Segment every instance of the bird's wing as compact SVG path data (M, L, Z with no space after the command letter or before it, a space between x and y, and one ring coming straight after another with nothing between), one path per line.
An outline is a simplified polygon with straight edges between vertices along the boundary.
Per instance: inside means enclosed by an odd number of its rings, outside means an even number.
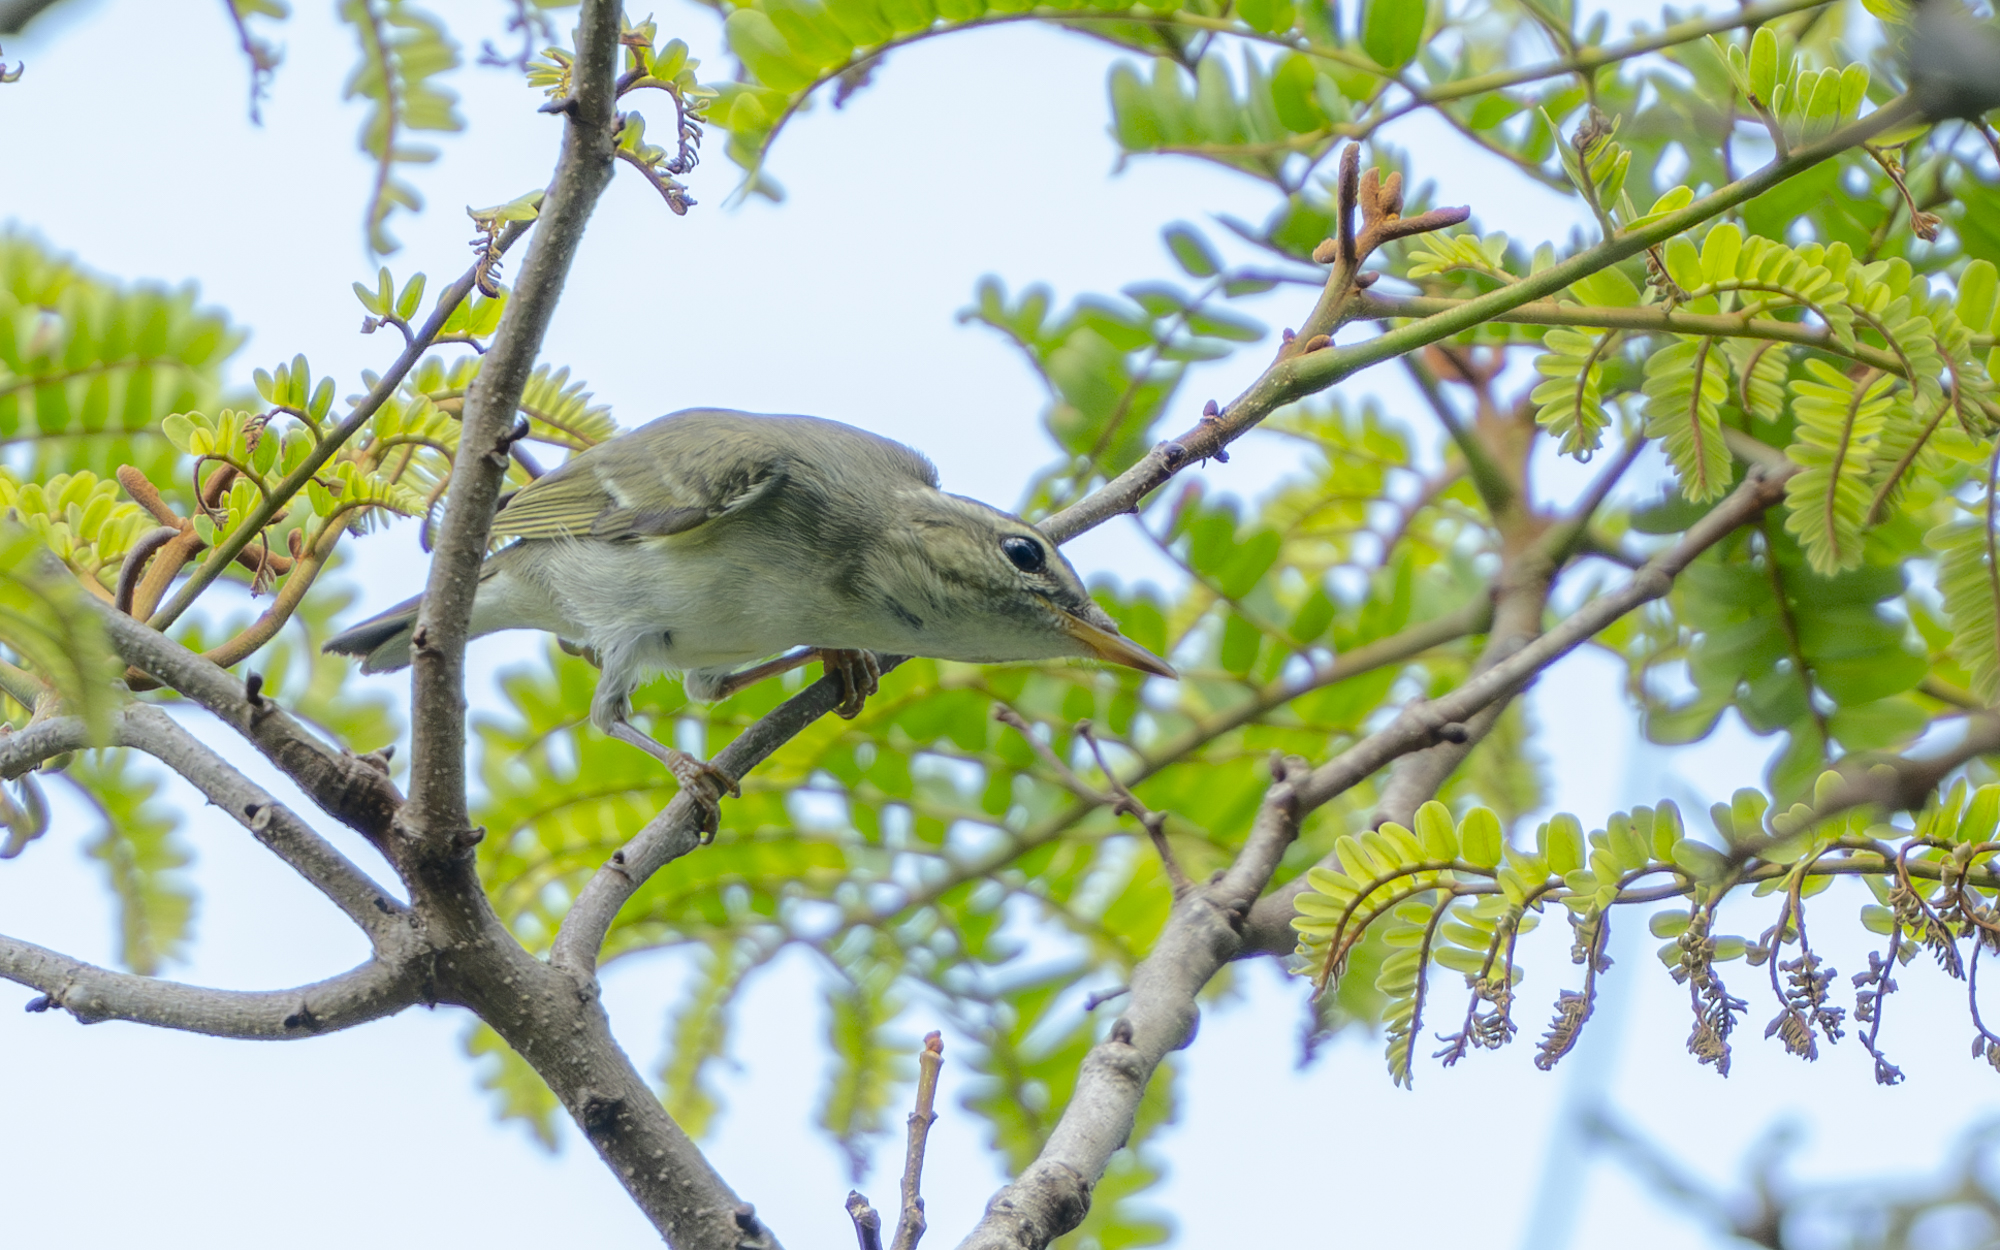
M668 440L645 438L650 429L643 428L577 457L520 490L496 516L491 531L496 538L592 538L612 540L680 534L743 507L766 493L782 478L783 460L767 446L718 447L713 443L689 456L689 448L655 445Z

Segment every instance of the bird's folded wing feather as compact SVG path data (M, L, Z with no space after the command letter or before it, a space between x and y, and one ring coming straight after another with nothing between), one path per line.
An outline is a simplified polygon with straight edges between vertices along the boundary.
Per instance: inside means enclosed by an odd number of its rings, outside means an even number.
M769 490L781 477L781 466L769 455L732 457L728 463L711 462L698 469L644 457L629 465L610 464L605 456L585 454L545 475L518 492L496 516L491 531L495 538L591 538L614 540L680 534L746 505Z

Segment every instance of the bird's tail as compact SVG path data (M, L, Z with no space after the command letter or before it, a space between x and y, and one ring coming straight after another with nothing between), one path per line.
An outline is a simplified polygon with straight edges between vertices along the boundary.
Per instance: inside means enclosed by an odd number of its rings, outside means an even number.
M323 652L361 657L363 673L392 671L407 667L411 662L411 639L422 597L418 595L329 639L322 646Z

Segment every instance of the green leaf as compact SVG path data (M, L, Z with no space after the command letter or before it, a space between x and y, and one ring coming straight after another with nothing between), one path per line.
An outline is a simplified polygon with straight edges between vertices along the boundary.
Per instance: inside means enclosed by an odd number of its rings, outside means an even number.
M1415 832L1421 841L1426 857L1434 861L1451 861L1458 857L1458 841L1449 809L1434 800L1421 805L1415 816Z
M1576 817L1568 813L1557 813L1548 821L1542 852L1547 859L1549 871L1561 876L1577 870L1583 864L1583 831Z
M1717 498L1731 488L1732 460L1722 440L1719 406L1727 396L1727 367L1719 352L1714 351L1714 340L1679 337L1649 357L1645 366L1647 436L1660 439L1677 472L1685 498L1697 502Z
M1765 25L1758 28L1752 37L1748 58L1750 90L1759 101L1769 106L1780 74L1777 40L1772 27Z
M1955 312L1959 320L1968 328L1978 333L1995 324L1996 290L2000 288L2000 272L1992 262L1982 258L1969 262L1958 279Z
M1569 289L1583 304L1602 307L1633 307L1640 303L1640 291L1630 278L1614 266L1601 269L1572 283Z
M1239 16L1254 29L1267 34L1281 34L1291 29L1296 18L1292 0L1239 0L1236 9Z
M1470 864L1483 868L1493 868L1500 863L1504 841L1499 819L1492 810L1484 807L1475 807L1468 811L1459 824L1458 835L1462 856Z
M1427 16L1427 5L1419 0L1365 0L1361 18L1360 39L1363 50L1378 64L1389 70L1399 70L1414 60L1421 44Z
M1869 470L1894 400L1892 375L1871 373L1860 381L1816 358L1805 361L1809 377L1792 380L1792 411L1798 420L1797 437L1785 454L1803 469L1786 482L1787 531L1797 536L1814 569L1825 574L1858 566L1862 558L1862 527L1870 507Z
M1186 223L1173 223L1162 231L1164 241L1175 260L1186 273L1195 278L1213 277L1221 271L1222 262L1200 233Z
M729 48L759 81L781 92L796 92L811 83L814 77L813 71L794 55L793 51L770 16L756 8L742 7L729 12L724 25Z

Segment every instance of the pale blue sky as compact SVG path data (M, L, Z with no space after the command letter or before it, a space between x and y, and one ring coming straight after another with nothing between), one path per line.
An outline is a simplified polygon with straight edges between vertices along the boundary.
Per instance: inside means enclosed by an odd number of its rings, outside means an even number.
M621 176L601 207L547 347L627 423L697 403L834 416L912 442L938 461L948 488L1009 505L1046 456L1038 385L996 336L955 322L980 275L1057 283L1059 299L1171 274L1157 227L1222 211L1259 220L1271 201L1257 184L1186 160L1138 160L1120 171L1104 128L1107 48L1024 25L899 52L842 114L822 108L793 127L775 163L790 202L723 208L735 172L717 150L689 181L701 206L677 220L637 178ZM1884 1038L1912 1080L1882 1092L1852 1042L1810 1068L1747 1036L1727 1083L1684 1054L1685 1003L1634 926L1621 939L1604 1014L1565 1069L1544 1075L1529 1063L1546 1004L1570 980L1560 922L1545 926L1512 1047L1446 1071L1420 1064L1414 1094L1391 1088L1374 1038L1343 1039L1308 1073L1293 1072L1300 986L1254 967L1185 1057L1181 1121L1163 1140L1173 1171L1159 1194L1189 1245L1555 1243L1525 1227L1556 1109L1581 1071L1611 1083L1615 1102L1704 1173L1723 1178L1774 1116L1800 1114L1814 1127L1804 1165L1830 1177L1929 1166L1959 1126L2000 1107L1993 1073L1968 1062L1956 988L1912 966ZM459 1013L422 1011L310 1043L256 1046L18 1013L27 991L0 987L0 1192L18 1245L347 1247L363 1236L447 1245L655 1245L651 1231L573 1133L552 1159L515 1128L496 1128L458 1047ZM304 352L348 391L391 345L361 336L348 282L371 274L358 227L367 171L353 147L361 111L337 102L353 53L326 0L300 0L262 131L244 119L244 69L219 4L101 0L4 47L28 76L0 92L1 214L110 275L198 281L252 333L236 374ZM709 1148L719 1168L794 1247L848 1246L845 1164L810 1128L821 1029L804 960L768 972L743 1004L726 1116ZM190 832L203 896L191 981L254 989L304 982L346 968L365 953L359 937L237 828L195 814ZM1765 746L1736 731L1670 761L1634 744L1615 669L1580 654L1535 689L1557 804L1597 821L1608 809L1671 794L1697 809L1758 777ZM470 68L452 77L473 127L414 179L432 203L392 225L405 244L395 269L457 273L469 233L461 207L502 202L546 180L559 129L510 73ZM105 894L79 851L90 825L68 808L49 837L0 869L0 931L103 961L112 953ZM1446 202L1472 202L1484 223L1534 241L1567 231L1574 207L1421 125L1401 132ZM948 1245L972 1223L998 1178L955 1094L950 1049L927 1179L933 1244ZM1577 1180L1577 1243L1664 1250L1707 1243L1605 1166ZM641 1067L654 1064L682 968L662 957L623 964L608 977L607 1001ZM408 526L368 542L363 594L376 607L412 594L423 572ZM1139 544L1112 526L1071 548L1082 569L1158 575ZM1283 468L1278 451L1254 448L1201 471L1213 489L1252 492ZM1253 376L1264 349L1249 350L1183 395L1173 426ZM719 65L713 15L680 3L656 16ZM495 638L475 649L482 677L535 644ZM1286 293L1256 310L1275 326L1303 315L1304 298ZM1818 930L1843 971L1866 960L1828 924ZM881 1202L894 1190L892 1145L865 1187ZM500 9L468 1L433 6L453 18ZM913 1039L933 1024L919 1008L906 1021Z

